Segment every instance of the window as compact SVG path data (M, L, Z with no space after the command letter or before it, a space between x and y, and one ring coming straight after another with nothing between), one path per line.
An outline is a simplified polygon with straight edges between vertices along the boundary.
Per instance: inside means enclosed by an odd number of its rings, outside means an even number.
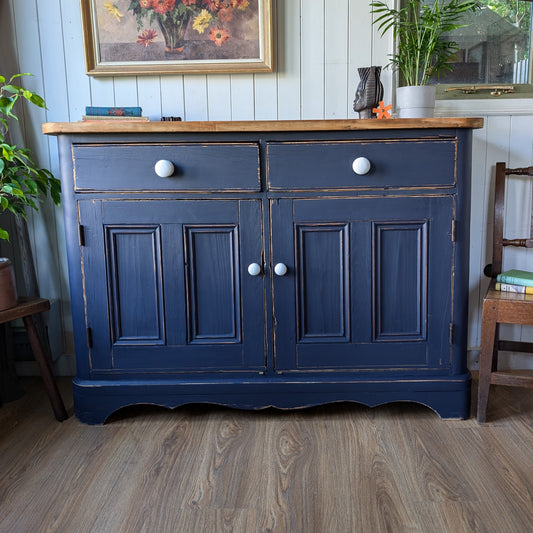
M463 17L465 26L449 33L449 39L458 43L459 49L451 66L451 71L441 74L440 78L433 80L438 87L439 97L480 97L505 95L517 97L533 96L532 64L530 60L532 48L532 2L524 0L480 0L482 7L474 13L469 12ZM473 85L477 88L475 92L468 92Z

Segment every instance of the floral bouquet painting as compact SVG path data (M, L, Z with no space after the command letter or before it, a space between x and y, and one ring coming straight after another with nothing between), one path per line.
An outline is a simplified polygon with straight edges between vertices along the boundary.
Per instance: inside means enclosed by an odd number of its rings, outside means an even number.
M84 32L86 39L86 56L89 74L152 73L156 71L209 71L270 70L270 0L82 0L83 8ZM170 64L177 68L165 68Z

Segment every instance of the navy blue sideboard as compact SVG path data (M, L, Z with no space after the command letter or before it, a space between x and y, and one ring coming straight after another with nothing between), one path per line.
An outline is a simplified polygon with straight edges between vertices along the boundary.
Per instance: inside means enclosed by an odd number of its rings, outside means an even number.
M83 423L103 423L112 412L126 405L145 403L174 407L187 403L210 402L243 409L298 408L336 401L355 401L371 406L394 401L417 401L430 407L444 418L464 418L470 415L470 376L466 364L471 144L471 130L482 126L480 118L242 122L44 123L43 133L58 136L77 366L74 388L75 413Z

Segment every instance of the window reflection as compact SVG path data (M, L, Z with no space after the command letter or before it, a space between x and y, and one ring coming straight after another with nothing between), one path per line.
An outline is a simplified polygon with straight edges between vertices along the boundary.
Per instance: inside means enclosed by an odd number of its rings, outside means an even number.
M460 48L457 53L450 72L446 72L432 82L439 84L524 84L531 83L531 67L530 63L531 45L531 2L522 0L482 0L483 7L474 13L468 11L463 18L465 26L449 33L449 39L457 42Z

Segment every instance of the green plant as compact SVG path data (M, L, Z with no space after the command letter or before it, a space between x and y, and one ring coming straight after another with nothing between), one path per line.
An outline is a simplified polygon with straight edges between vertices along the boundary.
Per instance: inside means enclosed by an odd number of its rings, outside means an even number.
M426 4L424 0L407 0L404 6L397 11L381 1L371 3L371 12L377 16L372 24L377 24L382 36L392 28L393 37L398 40L398 47L397 52L389 55L391 60L387 67L400 72L404 79L406 85L427 85L432 76L439 76L443 71L452 69L450 62L454 57L459 47L456 42L445 39L443 34L466 25L459 23L462 15L469 10L475 11L480 5L474 0L436 0L432 3Z
M60 181L53 176L51 172L36 165L32 159L30 150L13 145L7 140L10 120L19 120L14 113L14 106L20 97L41 108L46 107L43 99L37 94L12 83L14 79L30 74L15 74L6 83L6 78L0 74L0 206L3 211L10 211L16 216L26 217L25 208L30 207L38 211L37 201L49 194L55 204L59 205L61 192ZM0 239L9 240L9 233L4 229L0 227Z

